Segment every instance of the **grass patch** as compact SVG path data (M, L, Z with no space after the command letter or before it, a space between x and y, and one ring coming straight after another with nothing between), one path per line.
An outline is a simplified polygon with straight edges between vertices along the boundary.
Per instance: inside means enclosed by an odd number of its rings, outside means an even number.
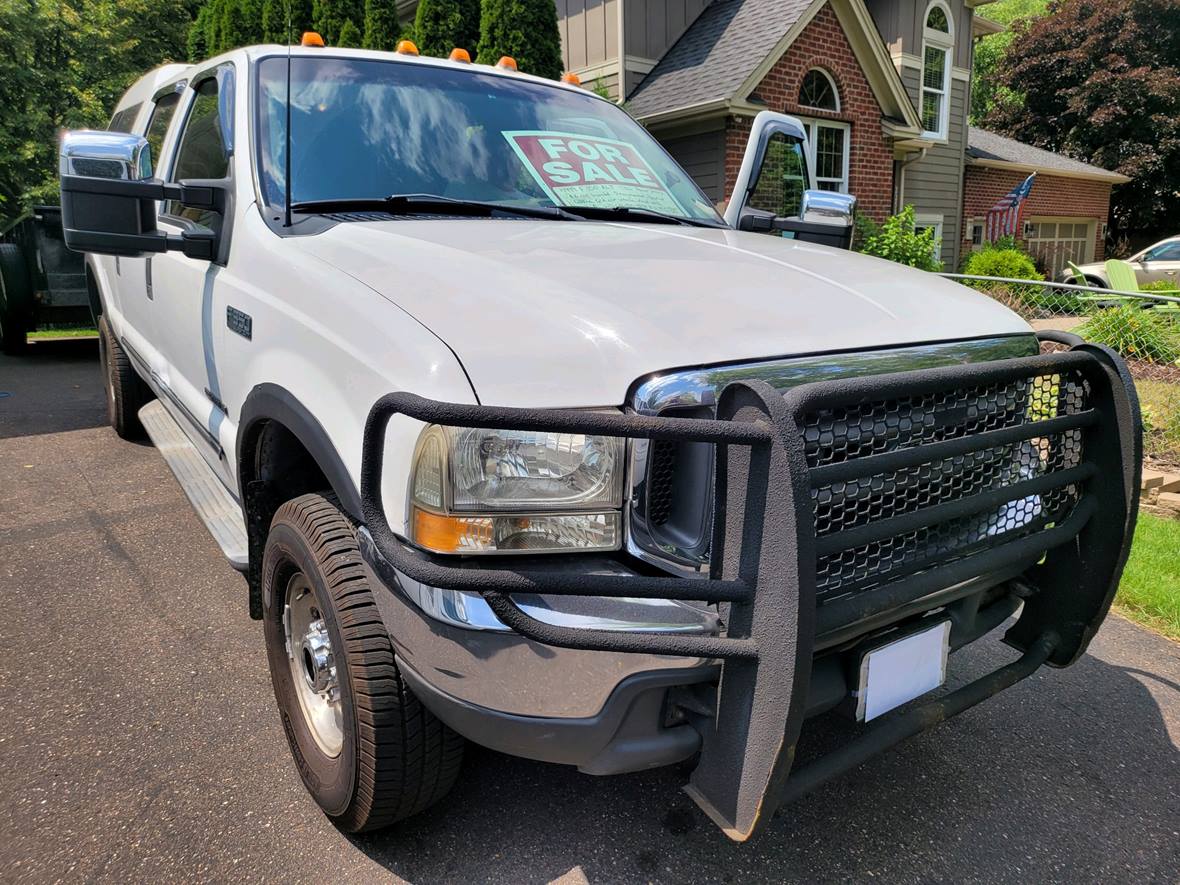
M1115 603L1117 611L1173 639L1180 640L1180 555L1180 520L1166 519L1140 512L1132 550L1123 575Z
M1144 450L1147 457L1160 461L1180 465L1180 384L1142 379L1136 381L1135 385L1139 395L1144 424Z
M97 337L97 329L92 326L72 326L57 328L44 328L28 333L28 340L67 338L74 338Z

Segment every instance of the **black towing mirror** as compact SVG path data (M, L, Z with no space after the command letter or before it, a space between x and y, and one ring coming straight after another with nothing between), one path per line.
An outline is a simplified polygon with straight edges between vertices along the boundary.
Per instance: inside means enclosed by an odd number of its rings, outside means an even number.
M176 200L188 207L223 213L227 186L221 181L188 181L168 184L152 177L149 141L141 136L115 132L84 130L65 133L60 148L61 211L64 240L70 250L136 258L173 249L198 260L214 260L218 252L218 233L211 230L191 231L171 236L157 229L157 201Z

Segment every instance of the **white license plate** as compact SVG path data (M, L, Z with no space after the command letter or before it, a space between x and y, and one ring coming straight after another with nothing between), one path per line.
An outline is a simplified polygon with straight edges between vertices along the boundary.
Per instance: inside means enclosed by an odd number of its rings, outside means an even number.
M950 621L943 621L931 627L865 653L860 664L857 698L857 720L870 721L942 685L945 681L949 647Z

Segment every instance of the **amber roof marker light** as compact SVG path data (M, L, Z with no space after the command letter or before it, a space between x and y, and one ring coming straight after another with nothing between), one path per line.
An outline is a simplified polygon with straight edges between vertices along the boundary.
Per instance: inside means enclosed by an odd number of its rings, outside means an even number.
M514 71L519 70L515 59L509 56L502 56L496 64L497 68Z
M463 48L457 47L452 49L449 55L449 59L452 61L466 63L471 63L471 58L469 52Z
M418 48L414 42L409 40L402 40L397 43L395 51L399 54L418 56L419 52Z
M577 86L581 85L580 77L576 73L570 72L566 72L561 77L561 82Z
M301 35L300 45L306 47L324 47L325 43L322 36L318 32L312 31L307 31Z

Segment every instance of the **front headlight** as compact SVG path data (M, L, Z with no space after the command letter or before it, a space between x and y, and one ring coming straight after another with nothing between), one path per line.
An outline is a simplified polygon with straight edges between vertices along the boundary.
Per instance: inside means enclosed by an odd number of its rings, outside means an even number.
M621 438L597 435L431 426L422 433L415 452L411 482L410 538L421 547L442 553L524 553L618 549L620 541L624 444Z

